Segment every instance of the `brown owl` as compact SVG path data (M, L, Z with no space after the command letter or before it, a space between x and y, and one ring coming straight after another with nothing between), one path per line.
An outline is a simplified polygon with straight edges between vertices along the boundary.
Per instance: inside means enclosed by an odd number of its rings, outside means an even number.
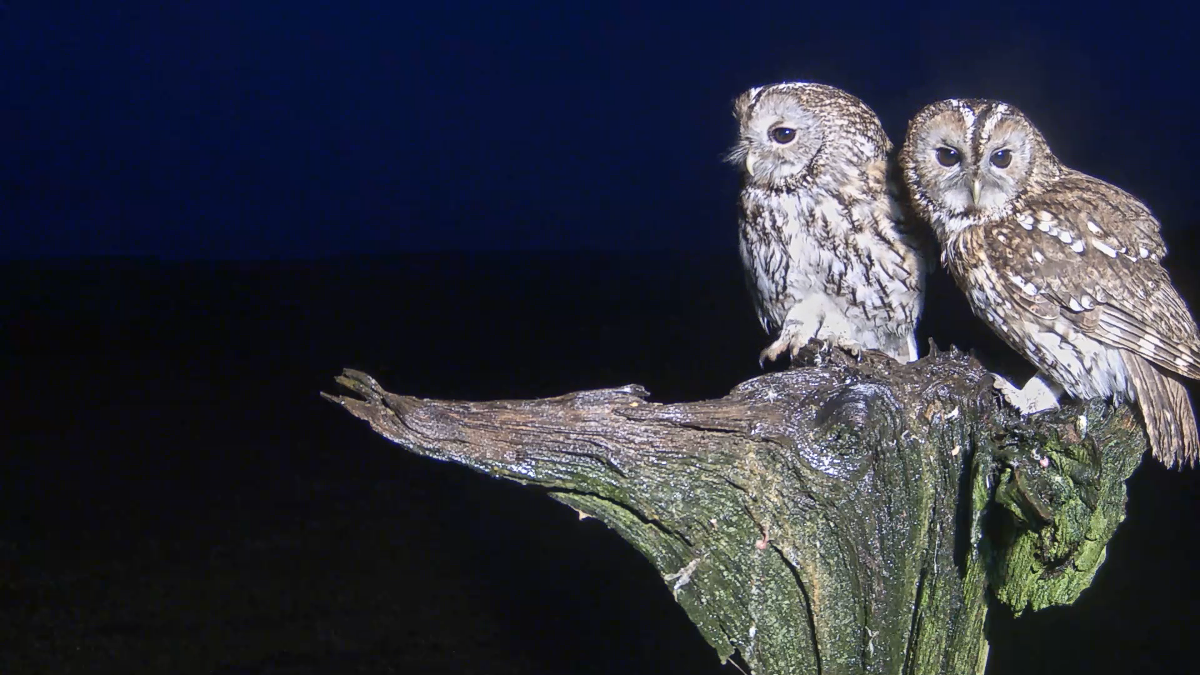
M967 297L975 313L1009 344L1037 366L1039 373L1020 390L1003 380L996 383L1008 400L1026 413L1054 407L1062 390L1078 398L1108 397L1136 401L1142 413L1154 456L1168 466L1195 464L1200 453L1196 422L1182 378L1200 378L1200 339L1195 322L1160 263L1166 252L1158 221L1141 201L1115 186L1062 165L1026 116L1012 105L989 100L946 100L927 106L911 121L899 160L913 206L932 226L942 246L942 260Z
M918 358L914 329L922 307L926 266L921 246L905 228L887 182L890 143L875 113L856 97L833 87L814 83L792 82L749 89L735 101L735 116L739 122L738 140L727 159L743 167L743 185L740 197L740 250L748 283L762 326L777 339L760 354L760 359L774 359L787 350L792 356L813 337L856 352L863 348L881 351L904 363Z

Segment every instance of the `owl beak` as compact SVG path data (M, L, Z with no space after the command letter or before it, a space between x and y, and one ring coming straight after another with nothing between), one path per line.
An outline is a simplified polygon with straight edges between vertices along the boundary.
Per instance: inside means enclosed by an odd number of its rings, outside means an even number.
M751 155L747 155L745 161L745 168L748 174L752 176L754 175L753 169L755 161Z
M978 205L981 189L981 179L974 179L971 184L971 192L973 203L976 205Z

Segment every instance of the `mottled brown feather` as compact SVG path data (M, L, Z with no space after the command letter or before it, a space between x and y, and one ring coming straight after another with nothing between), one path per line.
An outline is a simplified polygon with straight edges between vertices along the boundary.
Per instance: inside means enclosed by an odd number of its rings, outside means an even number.
M1164 373L1145 359L1126 350L1122 356L1130 377L1142 413L1154 456L1169 468L1194 466L1200 458L1200 436L1197 431L1197 425L1186 388L1174 373Z
M1007 244L995 236L984 238L993 255L1006 255L1001 249L1010 248L1008 268L1038 289L1035 313L1050 318L1055 308L1081 330L1102 342L1133 351L1160 366L1194 379L1200 379L1200 334L1188 308L1159 262L1167 251L1151 213L1133 197L1089 176L1072 172L1027 201L1021 214L1035 219L1032 230L1012 221L994 227L993 232L1005 232ZM1038 212L1052 213L1055 228L1070 235L1072 244L1082 242L1082 252L1039 229ZM1044 263L1033 257L1033 250L1042 255Z

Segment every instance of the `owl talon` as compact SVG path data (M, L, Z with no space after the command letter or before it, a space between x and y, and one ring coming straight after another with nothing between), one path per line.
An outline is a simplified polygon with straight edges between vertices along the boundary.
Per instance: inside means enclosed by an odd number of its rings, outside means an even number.
M1017 389L1014 385L1003 378L996 376L993 385L1009 405L1014 406L1023 416L1059 407L1058 399L1062 392L1061 387L1045 380L1038 374L1029 380L1022 389Z
M860 343L850 340L842 339L836 341L836 345L848 353L857 360L861 361L862 360L865 349Z
M815 326L809 325L805 322L789 320L784 325L779 335L773 343L760 352L759 362L761 368L766 360L774 361L786 351L794 362L801 349L807 345L808 341L817 330Z
M793 361L796 360L799 355L801 348L806 345L801 345L798 341L794 341L790 343L789 349L789 353L790 357Z
M759 362L760 368L765 368L765 361L774 361L785 351L789 351L789 342L783 339L780 339L761 351L759 357ZM790 352L794 356L796 352L794 350Z

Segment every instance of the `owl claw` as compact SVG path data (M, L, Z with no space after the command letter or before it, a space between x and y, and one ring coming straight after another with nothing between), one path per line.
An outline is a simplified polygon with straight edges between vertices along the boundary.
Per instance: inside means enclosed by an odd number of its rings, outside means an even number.
M1025 384L1022 389L1017 389L1014 385L1003 378L995 376L993 386L1009 404L1015 408L1023 415L1027 415L1059 407L1058 398L1063 392L1062 388L1055 384L1044 380L1040 375L1036 375Z
M760 352L759 359L760 368L764 368L766 360L774 361L785 352L789 353L790 360L795 361L808 343L807 339L802 339L797 335L790 337L782 337ZM841 348L858 360L862 359L865 348L859 343L848 338L839 337L825 339L817 338L821 344L822 353L833 347Z
M807 344L803 345L798 343L797 341L790 342L789 349L788 349L790 358L794 361L799 355L801 348Z
M836 345L847 352L857 360L861 361L864 353L864 348L860 343L846 339L840 339L836 341Z
M759 362L760 368L765 368L765 361L775 361L784 351L788 351L793 358L798 352L798 348L790 347L789 342L783 339L780 339L761 351L759 357Z

